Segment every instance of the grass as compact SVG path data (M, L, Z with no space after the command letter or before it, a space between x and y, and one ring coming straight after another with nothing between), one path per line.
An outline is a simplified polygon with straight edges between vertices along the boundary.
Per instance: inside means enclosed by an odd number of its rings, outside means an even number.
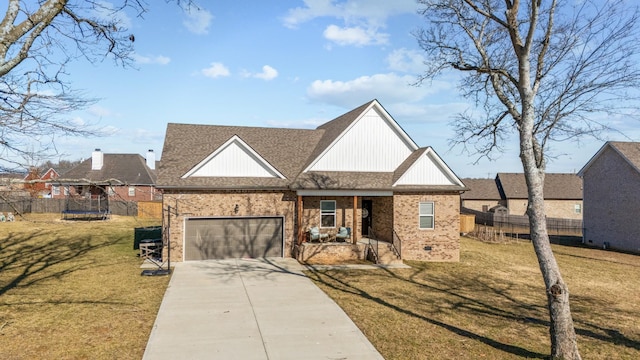
M462 251L460 263L430 263L408 262L412 269L362 270L324 270L307 273L315 283L337 302L354 321L386 359L505 359L546 358L550 352L549 324L544 285L531 244L523 241L507 244L490 244L465 238L461 240ZM571 293L571 307L578 338L579 348L584 359L640 359L640 256L584 248L555 245L554 251Z
M0 223L0 359L140 359L142 355L169 279L168 277L141 277L140 261L133 247L134 228L159 224L159 220L152 221L116 216L107 221L79 222L61 221L58 214L34 214L11 223Z

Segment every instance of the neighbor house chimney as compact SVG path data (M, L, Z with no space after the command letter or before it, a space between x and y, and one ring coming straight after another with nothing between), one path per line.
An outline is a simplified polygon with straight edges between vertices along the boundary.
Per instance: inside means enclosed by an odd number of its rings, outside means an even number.
M104 155L99 148L96 148L92 153L92 157L91 170L99 170L103 167Z
M146 164L150 169L154 170L155 168L155 154L153 150L151 149L149 149L147 153L146 160Z

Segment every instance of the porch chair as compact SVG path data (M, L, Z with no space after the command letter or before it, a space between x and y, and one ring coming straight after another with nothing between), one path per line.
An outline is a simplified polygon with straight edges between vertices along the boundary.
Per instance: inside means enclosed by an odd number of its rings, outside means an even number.
M320 231L318 227L311 227L309 231L309 240L312 241L316 241L322 242L328 240L329 234L324 233L320 233Z
M349 227L340 227L338 232L336 235L336 241L344 242L346 239L350 238L351 228Z

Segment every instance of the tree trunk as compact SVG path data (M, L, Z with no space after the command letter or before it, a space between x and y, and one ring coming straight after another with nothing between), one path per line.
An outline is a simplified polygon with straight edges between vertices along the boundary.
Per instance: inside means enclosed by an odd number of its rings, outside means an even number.
M581 360L577 345L577 341L570 309L568 288L562 277L550 244L547 228L544 201L543 187L544 183L544 164L539 160L541 155L536 156L535 140L532 134L526 134L527 125L520 128L521 143L520 154L528 190L528 202L527 213L529 217L531 239L545 283L550 321L551 359ZM523 124L527 123L526 119Z

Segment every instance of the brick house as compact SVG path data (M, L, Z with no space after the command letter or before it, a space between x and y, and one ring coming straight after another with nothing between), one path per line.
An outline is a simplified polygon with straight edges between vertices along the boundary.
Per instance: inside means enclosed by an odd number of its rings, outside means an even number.
M582 189L582 180L577 174L563 173L545 173L544 188L545 210L546 216L551 218L574 219L578 220L582 219L583 198ZM496 177L496 183L504 204L508 209L510 215L526 215L528 200L528 194L525 179L523 173L498 173Z
M58 172L52 168L49 168L42 176L37 168L32 168L29 172L24 179L24 187L27 192L33 197L44 197L48 198L52 197L52 192L51 188L52 184L51 181L59 178Z
M345 247L355 246L363 240L374 238L379 242L395 243L403 259L438 261L459 261L459 194L466 187L430 147L420 148L415 143L377 101L373 100L312 130L296 129L178 124L168 123L157 185L163 192L163 207L169 210L164 222L170 224L171 261L180 261L234 257L297 257L308 242L307 231L314 226L332 239L342 226L349 228L352 234Z
M498 173L494 179L461 179L469 189L461 195L461 208L477 211L486 212L496 207L505 207L509 215L516 215L521 216L526 215L528 200L528 191L523 173ZM581 220L583 203L582 196L582 180L577 174L563 173L546 173L544 185L545 209L547 217L555 218Z
M640 142L606 142L577 174L582 177L584 185L584 243L588 245L606 248L611 248L640 254L640 223L637 218L640 213L640 161Z
M466 178L461 180L469 190L465 191L461 196L461 207L475 211L488 212L499 205L506 206L506 201L503 200L498 190L498 186L495 179Z
M92 152L92 156L60 176L57 181L52 184L52 198L66 198L71 197L105 199L132 201L147 201L158 200L161 195L155 187L156 176L155 171L155 155L151 149L145 158L138 154L105 154L99 148Z

